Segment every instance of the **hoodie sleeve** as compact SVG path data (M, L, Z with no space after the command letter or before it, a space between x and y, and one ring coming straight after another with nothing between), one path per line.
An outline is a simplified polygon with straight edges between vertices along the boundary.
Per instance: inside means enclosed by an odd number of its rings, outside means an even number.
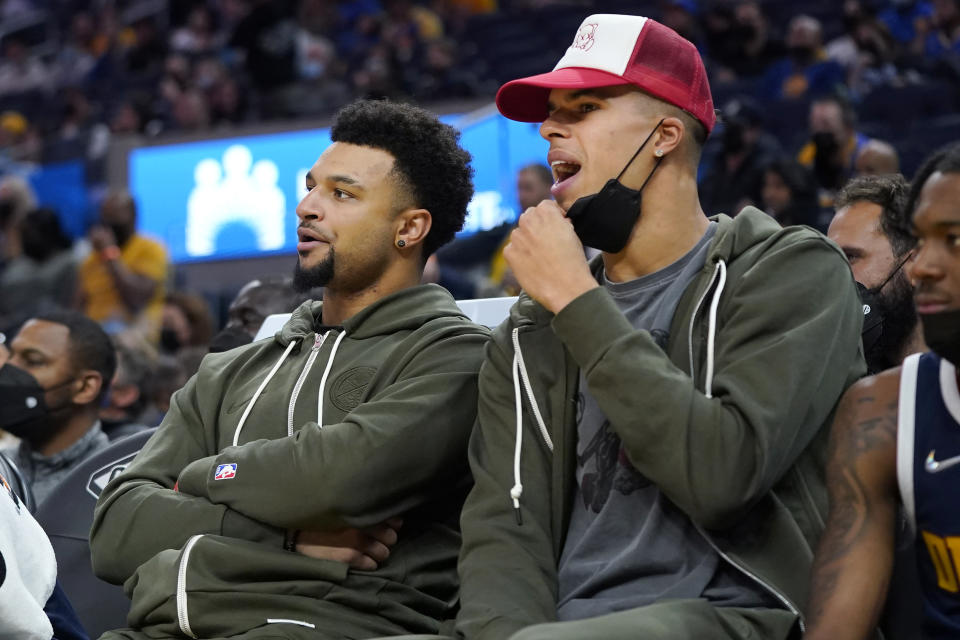
M332 529L347 526L360 527L378 523L452 491L467 474L464 452L476 416L477 376L488 334L484 330L460 326L454 331L443 331L412 358L399 377L348 414L341 423L319 426L315 421L303 425L294 435L274 440L260 440L224 449L219 455L200 459L185 468L178 481L183 492L234 510L256 520L291 529ZM228 482L213 481L216 467L227 462L236 464L236 475Z
M215 424L215 408L200 399L219 396L211 391L206 368L202 365L200 372L172 397L170 408L161 425L126 470L106 486L96 505L90 539L92 562L96 576L118 585L127 580L139 566L164 549L180 549L193 534L216 534L283 546L284 532L246 517L220 504L214 504L205 498L186 495L175 490L174 485L180 471L191 461L206 456L215 448L213 428L204 425Z
M807 237L800 240L787 240L767 249L746 271L730 278L721 298L716 331L715 368L712 398L702 392L704 371L698 370L696 381L672 362L646 331L634 330L603 288L586 292L554 318L553 328L582 368L590 390L621 439L630 461L696 522L708 529L729 527L778 482L828 420L843 390L864 368L858 345L863 316L849 268L840 254L822 238Z

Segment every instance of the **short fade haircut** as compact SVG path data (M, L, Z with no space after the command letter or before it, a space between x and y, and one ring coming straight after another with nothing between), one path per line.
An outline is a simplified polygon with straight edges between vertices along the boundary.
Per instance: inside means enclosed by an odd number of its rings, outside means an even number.
M837 211L858 202L869 202L881 206L880 228L888 240L895 256L899 258L914 248L916 240L910 231L906 216L909 185L901 174L862 176L853 179L844 186L836 197L834 206Z
M933 174L938 172L945 173L960 173L960 143L953 143L938 150L925 161L915 176L911 186L906 209L906 220L912 221L923 187Z
M69 333L69 359L71 367L75 371L86 369L97 371L102 376L102 385L96 401L102 401L108 391L117 366L117 359L114 346L110 338L98 323L78 312L70 310L58 310L32 316L32 320L39 320L66 326Z
M432 218L431 228L423 243L423 261L441 246L450 241L462 227L467 213L467 206L473 195L471 155L459 145L460 133L451 126L441 123L434 115L416 106L377 100L360 100L345 107L337 115L331 133L332 141L376 148L387 152L395 158L394 172L403 188L408 192L414 206L428 210Z

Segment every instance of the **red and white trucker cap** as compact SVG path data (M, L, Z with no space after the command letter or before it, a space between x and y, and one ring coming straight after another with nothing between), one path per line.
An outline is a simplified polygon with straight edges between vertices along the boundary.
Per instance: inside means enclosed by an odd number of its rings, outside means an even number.
M650 94L686 111L703 124L708 133L713 129L716 119L711 93L702 59L694 45L671 29L647 17L609 14L595 14L584 20L565 54L551 72L511 81L502 86L495 100L501 113L509 119L526 122L543 122L547 117L547 101L551 89L580 89L631 84Z

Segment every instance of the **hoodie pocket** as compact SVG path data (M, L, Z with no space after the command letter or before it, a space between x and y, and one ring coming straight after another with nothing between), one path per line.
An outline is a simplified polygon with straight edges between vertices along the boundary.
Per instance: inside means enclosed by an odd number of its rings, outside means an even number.
M318 599L323 599L334 585L342 583L349 572L345 563L315 559L260 544L214 535L199 535L190 538L181 551L168 550L160 553L142 566L127 585L132 604L128 623L137 628L147 627L190 637L219 637L239 634L262 625L267 618L310 620L303 616Z

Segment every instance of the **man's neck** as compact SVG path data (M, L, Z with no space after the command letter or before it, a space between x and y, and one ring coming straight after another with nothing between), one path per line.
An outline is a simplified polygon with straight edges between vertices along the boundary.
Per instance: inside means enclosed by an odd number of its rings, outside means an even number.
M341 325L347 320L375 302L396 292L420 284L420 273L418 269L398 269L387 270L375 283L357 291L344 291L337 288L325 287L323 295L322 318L322 324L326 326L336 326Z
M37 453L47 457L55 455L67 449L81 439L98 420L96 411L84 411L70 417L62 428L47 442L35 449Z
M925 352L929 350L924 341L921 323L918 321L912 331L907 338L899 355L898 362L902 362L905 358L911 354Z
M708 228L709 222L700 206L695 180L692 175L683 175L663 182L651 182L643 192L641 214L625 249L616 254L603 253L604 266L607 278L614 282L624 282L656 272L686 255L699 241Z

